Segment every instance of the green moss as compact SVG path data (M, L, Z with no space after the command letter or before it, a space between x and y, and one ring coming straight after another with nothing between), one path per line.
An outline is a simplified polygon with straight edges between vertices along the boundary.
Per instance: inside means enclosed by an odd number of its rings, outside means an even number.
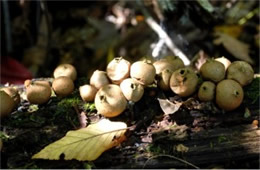
M96 110L95 105L94 103L85 103L83 106L83 107L85 111L94 112Z
M219 136L218 139L218 143L220 143L224 142L228 140L226 136Z
M79 104L80 103L80 99L78 97L74 97L72 98L66 98L61 100L57 105L59 107L65 108L69 108Z
M253 80L248 86L244 87L244 93L245 97L244 101L247 103L254 104L259 102L256 101L259 101L260 94L259 90L260 90L259 82L260 84L260 77L258 77L254 79Z
M149 152L150 152L156 155L157 154L165 154L166 152L163 148L158 145L153 144L149 144L151 145L148 145L146 149L148 153Z

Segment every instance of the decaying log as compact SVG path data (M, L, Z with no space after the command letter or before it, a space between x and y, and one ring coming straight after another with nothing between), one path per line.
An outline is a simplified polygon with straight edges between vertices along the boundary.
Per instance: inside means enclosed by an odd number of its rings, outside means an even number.
M173 143L173 145L181 144L188 148L188 152L178 153L174 156L193 164L200 168L207 168L211 165L217 165L223 168L247 168L246 166L258 168L259 166L260 140L260 128L252 125L245 125L243 126L238 126L230 128L218 128L193 134L190 139L177 143ZM195 168L185 163L166 155L158 156L153 157L155 158L150 158L145 155L141 156L136 159L132 156L128 155L127 161L110 168Z

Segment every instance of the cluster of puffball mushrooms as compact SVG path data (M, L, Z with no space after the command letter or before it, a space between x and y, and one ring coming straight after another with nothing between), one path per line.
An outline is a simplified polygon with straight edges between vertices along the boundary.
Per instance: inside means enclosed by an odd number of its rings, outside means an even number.
M209 101L215 101L220 108L227 111L233 110L240 106L244 96L243 87L249 84L253 80L254 72L251 65L243 61L236 61L232 63L224 57L213 59L208 59L201 67L198 73L190 67L185 67L183 61L177 57L169 56L162 59L158 60L153 63L149 60L139 61L132 63L121 57L115 58L107 65L106 71L97 70L91 75L89 84L79 87L80 97L86 102L94 102L96 108L99 113L106 117L114 117L119 115L127 108L127 101L137 102L141 99L144 93L144 88L156 82L157 87L165 91L171 90L176 94L182 97L187 97L192 95L196 92L199 99L204 102ZM74 91L74 82L77 76L76 68L69 64L61 64L55 69L53 74L54 78L52 84L48 81L40 81L26 80L24 84L26 91L27 100L32 104L42 104L48 102L51 96L53 90L57 96L66 97ZM15 88L9 87L5 87L0 90L1 98L1 117L8 115L20 102L20 97L18 92ZM199 82L200 76L201 75L203 82Z

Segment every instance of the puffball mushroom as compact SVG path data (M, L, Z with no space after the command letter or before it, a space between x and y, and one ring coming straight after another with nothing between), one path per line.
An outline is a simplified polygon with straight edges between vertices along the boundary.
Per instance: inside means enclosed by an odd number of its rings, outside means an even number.
M121 57L117 57L119 58L115 58L108 64L106 69L107 75L112 82L112 83L117 84L119 85L123 80L129 77L130 73L130 66L131 66L130 62L126 60Z
M95 70L90 79L90 85L94 86L95 88L99 89L105 85L109 84L109 80L107 76L107 73L103 71L97 70Z
M201 74L204 79L209 80L215 82L215 83L220 81L224 79L225 77L225 67L221 62L211 59L209 60L208 60L201 66L200 71Z
M16 89L12 87L3 87L5 88L0 89L4 91L14 100L15 106L19 106L18 105L20 102L20 96L17 89Z
M143 61L138 61L132 64L131 68L130 69L130 75L134 80L142 85L146 86L152 84L154 81L156 73L155 67L153 65L150 60L145 60Z
M219 58L216 58L215 60L220 62L225 66L225 70L227 70L227 69L231 63L232 62L223 56Z
M169 90L170 90L170 86L169 84L171 76L173 72L173 71L168 69L164 69L159 75L158 85L161 89L166 91Z
M55 79L54 80L52 84L52 87L56 95L61 97L65 97L69 95L73 92L74 88L74 84L71 78L64 76L60 76L62 77L59 77Z
M49 82L45 81L29 81L26 87L26 92L27 100L32 104L42 104L48 102L49 98L50 100L51 92L51 88L49 84Z
M112 84L108 84L108 85L103 86L97 93L95 97L95 105L98 112L99 113L106 117L114 117L119 115L125 110L127 105L127 101L122 92L119 86L117 85Z
M243 89L239 83L233 80L229 79L225 79L218 83L216 89L216 102L219 107L227 111L230 111L235 109L241 105L244 95Z
M178 57L174 56L175 57L169 56L166 57L166 58L155 61L153 64L156 70L156 74L160 74L163 70L167 69L173 71L177 70L177 69L185 67L184 66L184 64L182 60Z
M121 90L123 94L128 101L132 101L135 102L139 101L142 97L144 93L144 89L142 85L136 82L131 78L129 78L124 80L123 80L120 85Z
M214 98L215 94L215 90L216 86L213 82L207 81L206 81L202 83L199 89L198 93L198 97L200 100L201 101L212 101Z
M57 78L61 76L65 76L70 78L74 81L75 81L77 76L77 72L74 66L70 64L60 64L54 71L53 76L54 74L54 78Z
M252 81L254 77L254 71L251 65L244 61L236 61L232 63L231 64L227 70L227 77L228 79L232 79L238 82L239 82L242 87L247 85L252 82Z
M79 89L80 95L83 101L87 102L91 102L94 101L96 93L97 93L97 89L93 86L89 85L82 85L84 86L80 86Z
M2 118L10 114L13 109L15 105L14 101L5 91L1 90L0 91L0 117Z
M170 79L170 87L172 91L182 97L186 97L190 95L195 92L199 81L199 79L195 72L190 69L186 68L182 68L173 72L173 73Z

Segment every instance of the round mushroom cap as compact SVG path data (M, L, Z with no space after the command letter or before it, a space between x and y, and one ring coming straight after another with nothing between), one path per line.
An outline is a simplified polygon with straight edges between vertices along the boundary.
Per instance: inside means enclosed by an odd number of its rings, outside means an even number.
M96 93L97 93L97 89L93 86L87 84L87 85L80 86L79 90L80 94L81 97L83 101L90 102L94 101Z
M221 62L214 60L210 59L212 60L207 60L202 66L201 65L200 72L202 76L205 80L209 80L215 82L215 83L220 81L224 79L225 77L225 67Z
M0 117L2 118L9 115L14 108L15 104L14 101L5 91L1 90L0 91Z
M126 60L121 57L117 57L119 58L115 58L108 64L106 69L107 75L112 82L112 83L117 84L119 84L130 75L130 66L131 66L130 62Z
M53 76L54 74L54 78L59 78L57 77L65 76L70 78L74 81L75 81L77 76L77 72L74 66L70 64L60 64L54 71Z
M236 61L232 63L231 63L227 70L227 77L228 79L232 79L238 82L242 87L247 85L251 83L254 77L254 71L250 64L244 61Z
M95 105L98 112L99 113L106 117L114 117L119 115L126 109L127 103L127 102L119 86L114 84L108 84L99 89L95 97Z
M153 83L155 78L156 72L155 68L151 62L152 61L146 60L142 61L138 61L132 64L132 65L130 69L130 75L134 80L135 81L142 85L146 86L151 84Z
M107 76L107 73L103 71L97 70L95 70L90 79L90 85L94 86L95 88L99 89L108 84L109 84L109 80Z
M206 81L202 83L199 89L198 96L198 97L200 100L201 101L212 101L214 98L215 94L215 90L216 86L213 82L209 81Z
M219 107L227 111L230 111L235 109L238 107L239 107L243 100L244 94L243 90L240 84L237 82L233 80L229 79L225 79L218 83L216 87L216 102Z
M173 72L174 71L172 71L168 69L164 69L159 75L158 85L161 89L166 91L169 90L170 90L170 79Z
M126 78L128 79L123 80L120 85L121 90L127 100L130 101L136 102L140 100L142 97L144 93L144 89L142 85L138 83L131 78Z
M172 71L173 73L176 70L184 67L184 63L183 62L179 57L173 56L168 56L165 58L161 59L154 62L153 64L156 70L156 74L160 74L163 70L167 69Z
M42 104L48 102L51 96L51 88L49 84L49 82L45 81L31 81L31 82L26 88L26 96L28 101L32 104Z
M232 62L223 56L219 58L216 58L215 60L220 62L225 66L225 70L227 70L227 69L231 63Z
M52 87L56 95L61 97L65 97L69 95L73 92L74 88L74 84L71 78L64 76L60 76L62 77L59 77L55 79L54 80L52 84Z
M199 80L199 79L196 73L190 69L186 68L182 68L173 72L173 73L170 79L170 87L172 91L182 97L186 97L191 95L192 94L196 91Z
M13 87L5 87L0 90L2 90L6 92L14 101L16 107L20 102L20 96L18 90Z

